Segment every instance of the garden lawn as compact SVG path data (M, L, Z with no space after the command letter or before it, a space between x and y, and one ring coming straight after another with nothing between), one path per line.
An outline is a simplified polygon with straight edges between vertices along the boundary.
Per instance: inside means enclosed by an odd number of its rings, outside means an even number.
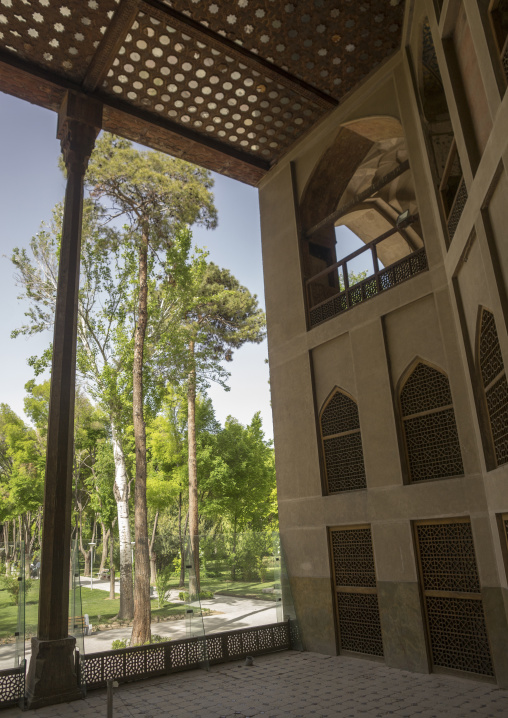
M79 615L88 614L91 625L106 624L112 622L119 610L119 593L114 600L109 600L109 592L81 587L81 611ZM18 606L12 604L11 597L7 590L0 588L0 639L13 636L18 629L17 625L18 615ZM37 630L39 590L39 581L34 580L30 591L26 597L25 608L25 636L35 635ZM184 605L167 604L159 609L157 599L152 599L151 603L152 619L156 617L163 619L176 614L184 615L188 607Z
M277 593L263 593L263 589L272 588L277 584L273 580L264 582L252 581L233 581L229 579L221 578L209 578L205 576L201 576L200 583L202 592L206 591L239 597L254 598L261 598L265 600L276 600ZM170 580L169 587L173 589L178 588L178 577ZM188 587L180 590L188 591Z

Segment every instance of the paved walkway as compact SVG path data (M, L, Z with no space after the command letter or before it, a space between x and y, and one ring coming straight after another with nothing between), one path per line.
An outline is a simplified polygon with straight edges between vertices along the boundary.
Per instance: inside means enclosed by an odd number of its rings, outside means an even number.
M217 595L215 599L205 600L201 602L202 607L218 612L214 615L204 617L204 628L207 634L259 625L275 623L277 619L275 603L271 601ZM111 650L113 640L130 638L132 628L127 626L98 632L85 637L85 653L93 653L101 651ZM152 634L157 634L174 640L186 637L186 620L157 622L151 625ZM14 666L15 644L0 645L0 669ZM201 618L195 617L193 632L197 636L202 629ZM26 643L26 658L30 657L30 642Z
M508 714L508 691L501 691L491 684L433 674L423 675L388 668L380 663L342 656L330 657L319 654L288 651L256 658L252 667L245 666L243 662L232 662L211 667L210 671L196 670L121 686L114 692L114 718L248 718L406 718L506 718ZM106 690L92 691L85 700L37 710L30 713L35 718L92 718L106 716ZM1 711L0 718L21 718L23 712L16 708Z

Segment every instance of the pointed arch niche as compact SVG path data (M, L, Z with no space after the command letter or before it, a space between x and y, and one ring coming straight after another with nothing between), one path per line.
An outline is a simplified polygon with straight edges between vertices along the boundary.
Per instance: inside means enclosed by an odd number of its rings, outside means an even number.
M508 383L493 313L483 307L479 311L477 338L477 365L481 381L490 430L489 439L494 452L495 464L491 469L508 462Z
M326 492L330 494L367 488L358 409L356 401L347 393L341 389L335 387L323 404L319 416L322 451L324 461Z
M399 391L399 406L403 432L408 475L410 482L417 482L463 475L464 471L450 387L447 375L439 369L420 359L416 359L407 370Z
M386 116L371 116L345 123L318 162L303 192L300 204L302 269L307 301L309 328L314 326L363 302L427 269L427 263L414 186L402 127L398 118ZM352 234L359 246L352 251L350 247Z

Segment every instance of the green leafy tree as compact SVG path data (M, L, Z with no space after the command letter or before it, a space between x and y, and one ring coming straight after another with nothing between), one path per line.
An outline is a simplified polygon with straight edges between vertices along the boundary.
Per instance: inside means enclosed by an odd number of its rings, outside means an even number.
M275 529L277 514L276 503L274 455L271 443L265 440L260 414L256 413L248 426L244 426L232 417L228 417L224 427L217 436L216 455L213 467L202 479L201 486L205 493L202 505L202 513L220 522L223 532L231 531L233 536L233 551L236 552L236 534L247 530L257 532Z
M249 342L260 343L264 337L265 315L258 305L256 296L251 294L228 270L220 268L212 263L205 263L201 257L194 263L192 279L194 298L183 322L187 352L185 360L188 413L187 427L188 431L189 520L189 531L197 585L189 587L192 594L199 594L199 524L196 419L195 407L197 386L206 387L211 380L226 386L227 375L222 362L232 360L232 351Z
M135 517L136 571L134 601L134 618L131 643L142 644L150 639L150 602L149 593L150 579L148 525L146 497L147 465L146 452L145 391L144 387L147 341L150 342L150 323L152 311L151 294L157 291L152 280L158 275L167 282L179 284L186 266L173 251L174 238L188 225L198 223L210 228L216 227L216 212L210 190L213 183L208 172L181 160L172 158L156 152L133 150L131 143L105 133L97 143L88 167L88 181L93 198L112 204L107 210L109 218L122 217L127 223L124 227L122 242L127 243L136 259L136 285L134 301L135 321L133 340L132 385L132 408L135 445Z
M78 373L85 389L103 408L109 419L114 459L114 493L117 504L118 527L120 543L120 574L121 592L119 617L130 620L133 615L133 592L129 511L130 481L129 477L125 427L129 422L132 390L130 340L126 325L129 315L129 300L131 268L122 248L118 232L104 227L104 211L89 201L84 205L81 263L81 285L78 304L78 344L77 361ZM63 210L60 204L54 208L50 222L42 224L39 232L31 239L29 250L14 248L11 259L16 269L15 278L22 291L19 297L27 303L26 323L12 333L13 337L33 334L52 329L55 311L57 270ZM32 357L29 361L37 375L47 367L51 359L51 347L40 357Z

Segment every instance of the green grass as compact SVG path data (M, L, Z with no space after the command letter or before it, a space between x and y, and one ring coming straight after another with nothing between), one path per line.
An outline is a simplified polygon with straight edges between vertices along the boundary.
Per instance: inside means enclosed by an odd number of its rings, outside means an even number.
M230 595L248 597L256 597L275 601L277 595L263 593L262 589L267 588L272 588L277 584L273 580L264 582L254 581L234 581L224 578L209 578L203 575L200 582L201 584L201 590ZM178 588L178 577L174 577L169 584L172 589ZM187 587L183 590L189 590Z
M108 599L109 593L98 589L92 590L88 588L82 587L80 592L82 601L80 615L88 614L91 625L108 624L118 615L120 602L118 593L113 601ZM0 589L0 638L12 637L17 630L17 623L18 607L11 603L10 596L5 589ZM34 580L32 589L26 597L25 610L25 636L34 635L36 631L38 616L39 582ZM158 618L163 619L180 614L184 615L188 607L180 604L168 604L159 609L157 599L152 599L151 603L152 619Z

